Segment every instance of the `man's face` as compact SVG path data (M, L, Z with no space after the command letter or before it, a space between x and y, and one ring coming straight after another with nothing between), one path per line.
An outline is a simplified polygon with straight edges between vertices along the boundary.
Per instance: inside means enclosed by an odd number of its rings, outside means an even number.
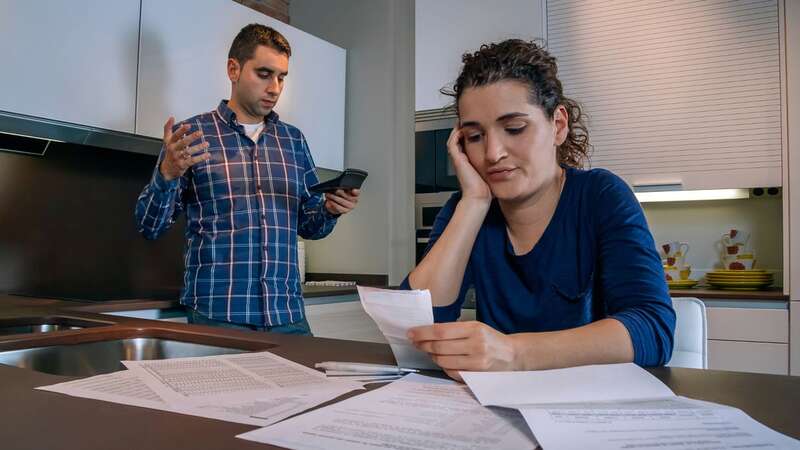
M228 59L228 74L232 84L232 97L248 117L239 117L240 121L247 123L255 123L261 120L272 111L276 104L284 87L284 80L288 73L289 59L287 55L267 46L257 46L252 58L246 61L242 67L235 59Z

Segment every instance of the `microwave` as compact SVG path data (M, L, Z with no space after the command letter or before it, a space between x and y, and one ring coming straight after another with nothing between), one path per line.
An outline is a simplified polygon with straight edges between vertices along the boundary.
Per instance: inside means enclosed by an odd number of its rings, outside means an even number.
M422 194L415 194L415 228L418 230L431 230L436 217L444 205L454 192L452 190L448 192L442 192Z

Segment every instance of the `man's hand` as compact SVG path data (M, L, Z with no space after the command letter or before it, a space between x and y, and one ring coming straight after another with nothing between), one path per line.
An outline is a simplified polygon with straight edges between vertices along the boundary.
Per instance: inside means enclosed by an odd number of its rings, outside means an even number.
M169 181L183 175L190 166L210 159L210 154L204 151L208 146L207 141L193 146L189 145L202 138L202 132L199 130L191 134L186 134L191 127L187 124L182 124L178 129L173 132L174 118L170 117L164 126L164 130L163 145L165 150L165 154L160 166L160 171L165 180Z
M341 215L349 212L354 209L358 201L360 193L360 189L351 189L346 191L339 189L334 193L325 194L325 207L332 215Z
M440 366L450 377L459 381L463 381L458 371L462 370L471 371L507 371L516 370L516 351L511 337L497 331L483 323L475 321L463 322L441 323L432 325L413 328L408 332L408 337L419 350L429 353L434 362Z

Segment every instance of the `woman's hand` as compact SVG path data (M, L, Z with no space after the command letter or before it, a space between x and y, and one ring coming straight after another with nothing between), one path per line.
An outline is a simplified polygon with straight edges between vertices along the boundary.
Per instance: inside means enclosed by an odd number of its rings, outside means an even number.
M459 370L474 371L508 371L517 370L517 358L513 340L510 336L499 332L481 322L470 321L466 322L441 323L429 326L417 327L409 330L408 337L419 350L429 353L434 362L440 366L452 378L462 382Z
M453 163L462 193L462 199L473 199L490 202L492 198L490 188L477 171L471 164L463 148L464 135L462 129L458 127L454 127L447 142L448 152Z

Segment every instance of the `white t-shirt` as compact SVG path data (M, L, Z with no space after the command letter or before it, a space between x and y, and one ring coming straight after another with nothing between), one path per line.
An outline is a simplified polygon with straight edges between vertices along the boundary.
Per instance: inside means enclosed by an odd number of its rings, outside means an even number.
M252 124L248 124L242 123L243 128L244 127L246 135L251 138L255 142L257 142L258 138L263 130L265 123L262 121L257 123Z

